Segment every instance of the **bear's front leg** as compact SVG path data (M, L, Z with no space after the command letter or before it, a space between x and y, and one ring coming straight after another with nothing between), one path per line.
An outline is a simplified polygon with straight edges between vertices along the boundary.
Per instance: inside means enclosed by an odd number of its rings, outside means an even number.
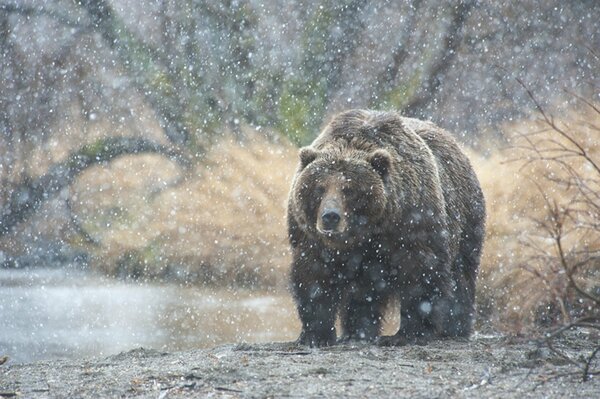
M378 344L384 346L398 346L410 344L425 344L434 339L438 339L446 336L447 327L452 315L450 306L453 300L453 295L451 287L451 279L445 254L442 250L437 253L424 248L417 252L404 257L415 262L407 269L414 272L406 274L405 280L400 283L400 328L394 336L380 337Z
M400 327L397 333L391 336L380 337L378 344L382 346L400 346L414 344L423 345L433 339L438 335L436 332L436 322L434 314L438 310L434 310L438 305L438 298L429 296L404 296L401 300L401 310Z
M298 344L305 345L312 347L317 347L333 345L336 341L336 335L335 322L338 299L334 292L318 282L313 282L307 284L301 283L295 286L295 295L299 316L302 323L302 331L298 340Z
M330 278L322 273L326 268L321 265L310 269L320 271L307 274L305 265L294 264L292 268L292 287L300 319L302 323L302 331L297 341L298 344L316 347L333 345L336 341L335 319L340 298L338 291L333 285Z
M380 302L376 303L371 302L375 299L368 298L353 298L349 300L342 311L342 328L343 332L342 341L350 341L354 340L365 341L373 341L379 336L383 317L383 307Z
M341 316L341 324L343 332L341 340L346 341L356 340L365 341L373 341L377 339L380 333L385 309L389 298L389 294L380 290L375 289L372 284L359 282L358 286L352 287L340 310Z

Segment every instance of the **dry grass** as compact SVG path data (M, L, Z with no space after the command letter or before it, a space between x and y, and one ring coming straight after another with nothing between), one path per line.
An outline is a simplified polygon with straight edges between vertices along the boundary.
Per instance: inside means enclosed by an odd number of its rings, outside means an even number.
M77 184L77 211L83 221L83 228L101 244L94 249L96 265L114 275L134 275L229 285L261 287L279 287L285 284L289 259L285 220L285 203L296 161L296 150L288 143L275 143L257 135L243 145L226 139L214 147L207 159L197 167L192 176L182 177L176 166L157 156L139 156L123 158L107 168L97 168L86 173Z
M484 318L491 318L496 326L513 333L524 332L540 324L548 325L568 321L580 313L584 304L568 278L569 270L582 259L586 259L580 270L576 270L575 281L590 292L600 288L599 263L589 258L600 251L600 233L597 222L600 216L590 201L582 196L581 183L585 182L591 192L600 192L600 176L583 157L572 152L574 145L569 139L560 135L543 120L537 120L506 127L508 141L503 150L494 152L489 158L472 156L487 199L488 211L487 237L479 282L479 308ZM578 112L556 121L557 126L583 147L592 160L600 161L600 115L596 112ZM565 264L561 263L560 251L564 252ZM557 247L557 233L562 249Z

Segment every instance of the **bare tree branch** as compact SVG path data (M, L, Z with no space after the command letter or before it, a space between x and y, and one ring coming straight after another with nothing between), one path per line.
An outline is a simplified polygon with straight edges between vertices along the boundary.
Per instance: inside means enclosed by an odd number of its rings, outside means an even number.
M544 202L545 215L535 220L537 229L542 232L542 237L529 232L526 246L541 249L532 256L526 269L539 279L549 291L550 301L560 306L563 319L569 322L546 335L541 344L545 345L555 354L581 370L583 381L587 381L593 375L600 374L600 371L592 371L592 364L600 351L600 347L596 346L589 357L576 359L571 358L563 351L555 347L555 340L569 330L584 329L600 330L600 298L594 291L597 286L587 273L594 270L598 263L598 251L592 243L598 243L600 239L600 224L596 223L600 203L598 193L600 178L600 169L597 161L587 149L582 137L585 132L574 130L572 125L557 122L542 106L533 93L522 80L517 79L537 109L548 129L543 132L516 135L517 147L525 152L525 156L517 154L517 159L523 162L523 166L537 164L544 166L545 172L534 182ZM571 93L594 112L598 113L598 108L592 101ZM560 200L549 198L550 194L559 196ZM547 254L547 250L552 250L553 254Z
M547 114L531 90L527 86L520 78L516 78L517 82L522 86L534 104L539 113L541 114L545 122L557 133L569 142L576 147L580 155L600 174L600 167L590 156L583 146L568 133L559 127L554 120L553 117Z
M168 68L164 67L170 63L161 57L160 53L136 39L119 18L108 1L104 0L81 0L79 3L88 14L91 20L93 27L116 53L122 62L123 66L131 72L133 81L150 104L156 113L167 137L175 145L187 145L193 137L183 122L182 111L185 107L181 104L180 100L172 86L172 78L162 82L163 88L154 86L150 83L163 72L168 72Z
M40 6L33 6L13 3L11 4L0 4L0 12L20 14L26 16L33 16L37 17L42 16L48 17L54 19L63 25L71 27L82 28L90 28L90 26L85 24L78 20L74 20L62 14L46 7Z
M83 147L70 155L66 160L51 167L46 174L34 179L26 179L14 190L10 198L0 211L0 236L10 233L15 226L29 218L46 202L72 183L83 171L94 165L106 163L120 156L129 154L152 153L162 154L185 166L189 165L190 161L181 151L167 147L152 141L141 138L121 137L111 137Z
M407 37L392 50L392 54L391 61L381 73L377 76L371 96L371 102L374 106L378 100L393 88L399 72L409 55L408 49L412 42L412 34L416 29L416 25L418 20L419 10L422 4L422 0L413 0L411 3L411 12L408 13L408 19L406 26L405 32L408 32Z
M463 28L476 2L475 0L461 0L454 8L452 15L452 20L445 36L443 45L440 51L440 57L431 65L427 74L427 78L422 85L420 92L415 95L403 108L403 113L413 116L420 116L425 108L433 101L444 79L444 75L449 71L452 65L452 61L456 58L460 46L462 42L462 34Z

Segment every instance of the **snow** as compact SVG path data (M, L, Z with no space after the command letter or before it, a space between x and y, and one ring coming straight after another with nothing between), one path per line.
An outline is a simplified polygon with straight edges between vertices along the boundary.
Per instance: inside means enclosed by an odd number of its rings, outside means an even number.
M547 213L555 208L564 218L564 245L570 262L585 256L589 290L597 296L598 210L599 118L591 106L600 102L600 9L594 1L382 1L239 1L111 0L79 2L68 0L1 0L0 5L0 353L19 361L56 357L111 354L141 345L174 350L245 340L256 342L295 339L299 329L293 302L287 290L290 258L285 216L286 198L297 163L297 145L308 145L331 115L348 108L396 109L410 116L431 120L453 133L468 150L489 198L489 251L479 281L480 305L485 322L512 320L517 330L535 318L562 322L571 307L597 311L595 305L573 296L565 270L560 269ZM554 159L543 159L546 168L516 167L513 161L526 158L507 138L522 132L533 139L553 128L533 120L541 117L538 105L579 141L592 160L565 158L577 177L567 177ZM106 138L142 138L153 145L152 150L106 144ZM543 154L559 151L570 145L556 135L538 145L556 145ZM512 297L533 282L532 295ZM540 184L552 198L545 202L535 187ZM320 295L320 286L309 287L313 296ZM432 304L421 304L426 313Z

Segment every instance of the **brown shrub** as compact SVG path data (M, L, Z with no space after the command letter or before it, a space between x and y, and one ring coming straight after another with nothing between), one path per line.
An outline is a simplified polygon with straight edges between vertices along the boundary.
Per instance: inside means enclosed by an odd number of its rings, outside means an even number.
M77 210L85 230L100 243L93 251L95 260L94 265L113 275L174 279L186 281L242 286L271 287L284 285L289 259L285 225L285 202L296 159L295 149L288 143L271 141L257 135L241 144L228 139L218 143L190 177L183 176L176 166L162 158L150 155L124 158L112 163L108 168L95 168L82 177L76 186Z
M600 196L600 172L592 164L600 164L600 113L595 111L574 113L555 121L541 119L506 127L508 143L502 151L495 152L487 158L475 157L474 163L486 195L488 207L487 237L479 282L479 298L480 314L505 331L520 332L541 324L548 325L565 322L584 313L592 305L578 289L591 293L600 287L599 263L597 259L600 249Z

